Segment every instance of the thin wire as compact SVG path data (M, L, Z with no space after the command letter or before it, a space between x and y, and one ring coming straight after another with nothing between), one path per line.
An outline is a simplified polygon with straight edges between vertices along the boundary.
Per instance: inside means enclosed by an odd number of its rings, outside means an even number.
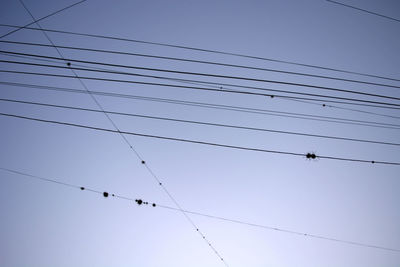
M113 50L109 50L89 48L82 47L62 46L57 45L56 47L59 48L73 50L94 52L103 53L123 55L139 57L153 58L166 60L170 60L182 62L198 63L203 64L237 68L279 73L294 75L317 78L348 82L392 88L400 88L400 86L372 82L350 79L328 76L312 74L308 73L296 72L282 70L269 68L265 68L242 65L200 60L190 59L186 58L170 57L165 56L136 53L126 52ZM0 40L0 43L19 44L24 45L44 47L53 47L46 44L26 42L8 41Z
M391 115L374 112L356 109L341 107L324 103L323 104L310 102L315 101L319 102L323 100L311 99L309 101L301 100L281 95L274 95L274 97L281 98L285 100L293 101L298 102L314 105L333 108L337 109L373 115L395 119L400 119L400 117ZM201 85L203 86L207 85L220 90L225 88L225 86L221 88L221 84L216 85L212 86L213 83L206 82L184 81L179 79L171 78L166 78L162 80L176 81L180 83L191 84ZM0 52L0 54L7 56L28 59L32 59L38 61L48 62L55 63L59 63L59 61L32 57L20 55L6 54ZM82 67L87 67L87 65L76 63L74 65ZM111 69L99 68L94 68L92 69L105 70L109 71ZM343 103L339 101L335 101L336 103L343 104ZM348 104L348 102L344 102L344 104ZM235 87L234 85L230 87Z
M118 41L131 42L152 45L168 47L203 52L233 56L245 58L255 59L257 60L274 62L306 67L317 69L320 69L337 72L357 75L362 76L382 79L399 82L400 80L394 78L364 73L334 68L315 65L301 63L270 58L249 55L236 53L226 52L222 51L199 48L169 44L156 42L152 42L140 40L119 37L102 35L93 34L59 30L30 27L26 27L26 29L43 31L57 33L95 38L114 40ZM0 24L1 27L19 28L20 26L13 25L7 24Z
M311 88L337 92L354 94L396 100L400 100L400 98L386 95L375 94L351 90L309 84L289 82L282 81L253 78L237 76L223 75L207 73L194 72L182 71L167 69L152 68L118 64L114 64L96 61L90 61L67 58L61 58L49 56L34 54L26 53L22 53L11 51L0 50L1 53L5 53L29 56L43 58L66 61L108 66L133 69L177 74L192 75L206 77L220 78L229 79L249 81L258 82L279 84ZM119 74L129 74L124 72L97 70L90 70L95 71ZM4 60L1 62L19 64L24 64L23 62L9 61ZM73 69L91 71L88 69L82 69L71 67L69 68ZM55 67L54 65L50 65L42 64L45 67ZM62 66L57 66L62 68L66 68L68 67ZM35 65L35 63L24 63L28 64ZM41 64L36 64L40 66ZM136 76L138 75L132 74Z
M248 95L268 97L273 97L276 95L246 91L223 89L219 89L203 87L186 86L171 84L148 82L143 82L128 80L103 78L83 76L73 76L57 74L44 73L40 73L21 71L0 70L0 72L19 74L34 75L54 77L65 78L83 79L103 81L125 83L171 87L182 89L212 91L221 93L243 94ZM327 95L312 94L308 93L283 90L272 89L235 85L230 86L241 87L266 91L279 92L327 98L360 102L361 103L341 102L341 104L358 105L390 109L400 109L400 104L394 103L375 101L361 99L342 97ZM94 69L60 66L54 65L23 62L3 60L0 60L0 62L15 64L19 64L54 68L78 70L123 75L127 75L141 77L161 79L171 79L163 76L158 76L124 72ZM282 96L282 95L278 97L292 98L306 100L314 100L337 103L337 101L307 98L302 97ZM194 81L192 80L178 79L184 81ZM364 104L366 103L372 103L370 104Z
M292 152L273 150L258 148L247 147L230 145L226 144L216 143L209 142L196 140L162 136L158 135L145 134L141 133L124 131L120 131L86 125L59 121L42 119L38 118L30 117L7 113L0 113L0 116L3 116L28 120L46 123L62 125L83 128L93 130L100 131L137 136L150 138L157 139L189 143L197 144L220 147L232 149L250 151L268 153L287 155L294 156L307 157L311 156L310 153L305 154L303 153ZM333 156L315 155L314 153L314 158L327 159L341 161L364 163L380 164L387 165L393 165L400 166L400 162L379 161L351 158L337 157Z
M226 262L215 248L206 237L199 229L193 221L186 213L182 211L182 213L184 216L199 234L202 238L208 245L210 248L216 255L224 264L225 266L229 266ZM134 153L139 160L143 163L146 163L138 152L124 135L120 131L118 127L107 113L103 112L106 117L122 138ZM156 181L177 207L181 210L183 210L181 206L162 183L158 177L147 164L144 164L146 168ZM75 77L79 80L80 83L85 89L89 94L92 99L100 109L104 111L103 107L97 100L94 95L91 94L88 88L78 76L76 72L71 68L70 68ZM56 50L60 57L66 62L61 52L55 45L45 31L42 30L42 32L53 46ZM33 15L25 5L22 0L19 0L28 13L29 13L33 20L35 20ZM36 23L40 29L42 29L39 23Z
M281 117L301 119L326 122L346 124L350 125L365 126L389 129L400 129L400 125L394 124L382 123L370 121L356 120L334 117L314 115L299 113L286 112L237 106L229 105L213 104L209 103L179 100L167 98L163 98L149 97L134 95L94 91L90 91L93 95L97 95L109 97L113 97L138 100L164 103L182 105L186 106L206 108L231 111L248 113ZM16 83L4 82L0 81L0 84L19 87L23 87L35 89L39 89L72 93L80 93L87 94L87 91L78 89L60 87L39 85L34 84Z
M359 246L371 248L384 250L396 252L400 252L400 249L397 249L380 246L369 244L352 241L334 238L318 235L303 232L295 231L277 227L264 225L233 219L212 215L207 214L193 211L186 210L186 212L191 214L209 218L238 224L265 229L270 230L276 231L308 237L320 239L342 243ZM163 205L156 204L157 207L165 208L166 209L175 210L175 208Z
M393 104L385 102L381 102L339 97L314 94L293 92L294 91L289 91L265 88L219 83L198 81L192 80L172 78L160 76L147 75L124 72L119 72L115 74L119 74L150 78L173 81L182 83L203 85L202 86L213 84L216 85L227 85L231 87L237 87L242 88L276 92L284 92L302 95L310 95L318 97L326 97L338 99L344 99L350 101L358 101L363 103L345 102L341 101L304 97L299 97L275 94L267 94L252 92L229 89L225 89L221 86L201 87L183 86L172 84L146 82L142 82L129 80L111 79L92 77L78 76L79 79L84 79L102 81L128 83L146 85L152 85L168 87L173 87L183 89L211 91L221 93L230 93L239 94L256 95L265 97L275 97L289 99L294 99L314 101L327 103L331 103L369 107L399 110L400 108ZM77 77L65 75L45 73L39 73L22 71L0 70L0 72L17 74L32 75L65 78L77 78ZM113 73L113 71L95 68L96 69L85 69L83 70L109 72ZM66 68L62 66L55 66L55 68ZM378 104L365 104L370 102L376 103ZM383 105L391 105L389 106L381 106Z
M287 233L297 235L304 237L314 238L346 244L364 247L389 251L396 252L400 252L400 249L391 248L375 245L358 242L318 235L281 228L259 224L252 223L241 220L227 218L189 210L185 210L186 213L222 221L253 227ZM85 186L80 186L68 183L63 182L58 180L46 178L7 168L0 167L0 171L1 170L22 176L28 177L37 180L56 184L65 186L83 191L87 191L103 195L104 197L104 192L89 188ZM153 207L157 207L161 208L180 212L180 210L176 208L152 202L143 201L142 198L140 203L138 199L134 199L129 197L123 196L119 194L109 193L108 191L104 191L113 197L129 201L135 201L137 204L142 203L149 203Z
M346 7L360 11L384 18L398 22L400 22L400 19L398 19L384 15L374 12L370 11L357 7L342 3L330 0L325 0L328 2L332 3Z
M287 100L299 102L312 105L316 105L325 107L343 110L350 111L354 112L367 114L390 118L395 119L400 119L400 117L398 116L396 116L385 114L374 112L367 111L363 110L349 108L336 106L335 105L325 104L325 103L321 105L322 104L315 103L308 101L292 99L287 99Z
M31 25L50 17L55 15L70 8L82 3L88 0L83 0L78 2L77 2L73 4L63 8L50 14L38 19L33 21L33 22L26 24L25 26L17 27L17 29L11 31L1 36L0 35L0 39L1 39L14 33L22 29L26 29Z
M105 111L87 108L53 104L20 100L0 98L0 101L41 106L66 109L100 113L104 112L108 114L141 118L159 120L169 121L183 123L202 125L236 129L255 131L267 132L292 135L330 139L346 141L358 142L375 144L396 146L400 146L400 143L387 142L381 141L370 140L333 136L321 135L306 133L294 132L262 128L248 127L244 126L223 124L190 120L186 120L167 117L151 116L147 115L119 112L106 110Z

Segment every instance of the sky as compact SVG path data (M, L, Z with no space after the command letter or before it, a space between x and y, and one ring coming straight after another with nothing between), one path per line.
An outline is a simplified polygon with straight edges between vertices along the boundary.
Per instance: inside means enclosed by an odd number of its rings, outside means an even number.
M393 109L338 103L273 97L268 94L302 97L313 94L398 104L400 80L400 23L323 0L213 1L121 1L88 0L39 22L42 28L109 36L205 49L326 67L393 78L389 80L278 62L134 42L48 32L48 36L55 45L119 51L133 53L209 61L356 80L393 86L373 85L258 70L125 55L66 49L58 49L64 58L122 65L251 78L252 80L181 74L71 62L71 66L119 71L121 74L76 70L77 76L179 85L174 87L100 80L56 77L0 72L0 113L90 126L136 133L298 154L294 155L262 152L114 133L0 115L0 213L0 265L5 267L18 266L147 266L151 267L166 266L279 266L335 266L392 267L400 265L400 193L399 165L379 164L323 158L328 157L399 163L400 159L399 145L400 111ZM55 48L1 42L8 41L51 44L42 31L22 29L0 40L0 70L32 72L73 76L71 69L17 64L6 61L67 66L65 61L13 56L3 51L60 57ZM4 99L77 107L117 112L300 133L386 142L390 145L211 126L120 115L103 113L11 102ZM18 0L2 0L0 11L0 37L14 29L3 24L23 26L34 21ZM396 0L366 1L342 0L346 4L400 19L400 4ZM25 5L36 20L74 3L69 0L24 0ZM246 108L247 112L192 105L177 104L176 100ZM102 95L43 89L22 84L103 92ZM327 87L388 96L392 99L321 89ZM256 90L248 87L292 91L297 95ZM234 220L240 223L183 212L179 209ZM318 86L312 88L258 80L269 80ZM226 89L262 93L267 95L228 93ZM334 121L315 120L316 116L342 118ZM374 126L354 124L355 120L374 122ZM129 75L125 73L168 77L164 79ZM182 87L205 87L219 90L196 90ZM136 97L114 97L105 93L131 95ZM154 101L148 99L173 99L173 103ZM65 183L59 184L38 179L33 176ZM306 159L306 153L316 154L316 159ZM189 79L198 81L189 83L171 79ZM136 205L135 198L151 203ZM32 175L26 176L5 169ZM111 194L104 198L102 191Z

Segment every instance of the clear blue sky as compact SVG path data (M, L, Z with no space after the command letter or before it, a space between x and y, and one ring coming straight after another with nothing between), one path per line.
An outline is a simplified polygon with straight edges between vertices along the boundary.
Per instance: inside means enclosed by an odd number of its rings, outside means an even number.
M131 136L125 136L184 209L282 229L391 248L400 249L400 166L395 166L319 159L237 150ZM216 1L119 1L90 0L40 22L43 28L107 35L210 49L324 66L400 79L400 23L320 0ZM131 202L32 179L0 170L0 265L5 267L96 266L169 266L225 266L180 212L157 207L139 206ZM115 134L0 116L0 166L68 183L173 207L173 203L121 137ZM188 214L229 266L302 266L389 267L400 266L400 253L346 244L264 229ZM110 115L120 130L272 150L381 161L400 162L399 146L391 146L204 126ZM106 110L288 131L399 143L399 130L325 122L112 97L96 96L97 100ZM400 125L400 119L274 98L100 81L84 81L89 90L182 100L369 121ZM399 89L259 71L62 49L64 57L120 64L304 83L400 97ZM55 44L206 60L330 76L396 85L400 83L285 64L134 43L48 33ZM104 114L0 102L0 112L113 129ZM0 98L4 98L98 109L89 95L0 85ZM278 89L382 101L390 100L285 85L160 73L125 69L137 73ZM0 73L0 81L84 89L78 80L72 79ZM0 11L0 23L22 26L33 21L18 0L2 0ZM395 0L371 1L346 0L345 3L400 19L400 4ZM73 3L69 0L51 1L24 0L25 5L37 19ZM1 40L49 44L40 31L21 30ZM0 49L58 57L55 49L0 43ZM71 71L0 63L0 69L71 75ZM152 82L166 82L162 80L78 71L80 75ZM336 106L400 117L400 111L338 104ZM0 59L44 63L33 59L11 57L1 54ZM0 27L0 36L12 29Z

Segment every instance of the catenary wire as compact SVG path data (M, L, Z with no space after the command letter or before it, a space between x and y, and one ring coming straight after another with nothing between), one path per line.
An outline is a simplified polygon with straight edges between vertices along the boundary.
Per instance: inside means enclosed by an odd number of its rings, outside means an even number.
M385 18L393 21L400 22L400 19L398 19L381 14L364 9L354 6L346 4L331 0L325 0L328 2L343 6L349 8L363 12L377 16Z
M260 148L248 147L224 144L188 139L148 134L133 132L124 131L120 131L104 128L74 123L53 120L49 120L38 118L18 115L14 114L6 113L0 113L0 116L15 118L45 123L69 126L74 127L83 128L93 130L113 133L130 135L156 139L174 141L179 142L196 144L219 147L233 149L237 150L259 152L285 155L303 157L312 158L327 159L331 160L352 162L363 163L367 163L387 165L391 165L400 166L400 162L368 160L362 159L331 156L323 155L317 155L313 154L313 158L311 153L303 153L283 151L266 149Z
M209 53L226 55L252 59L266 61L281 63L299 66L325 70L356 75L393 81L399 82L399 79L377 75L358 72L322 66L315 65L296 62L276 59L257 56L248 55L244 54L227 52L215 50L199 48L187 46L176 45L157 42L152 42L148 41L125 38L113 36L85 33L81 33L69 31L50 29L31 27L26 27L25 29L37 31L43 31L64 34L89 37L94 38L106 39L118 41L131 42L152 45L168 47ZM20 28L20 26L8 24L0 24L0 27Z
M130 99L163 103L182 105L186 106L206 108L231 111L265 115L309 120L316 121L336 123L352 125L375 127L389 129L400 129L400 125L370 121L356 120L337 117L333 117L299 113L286 112L280 111L261 109L238 106L217 104L203 102L187 101L168 98L160 98L126 94L97 91L91 91L92 94L101 96L122 98L125 99ZM49 86L33 84L6 82L0 81L0 84L11 86L45 90L83 94L87 94L87 91L78 89L61 87Z
M82 51L113 54L140 57L151 58L176 61L183 62L196 63L219 66L237 68L270 72L286 74L309 77L334 80L339 81L362 84L393 88L399 89L400 87L395 85L371 82L359 80L336 77L306 73L298 72L288 71L277 69L256 67L252 66L233 64L218 62L199 60L184 58L155 55L139 53L134 53L121 51L100 49L91 48L83 47L63 46L57 45L57 48L73 50ZM50 45L40 43L24 42L1 40L0 39L0 43L16 44L32 46L41 47L53 47Z
M65 61L99 65L115 67L158 72L179 74L199 76L206 77L230 79L257 82L278 84L310 88L315 89L326 90L336 92L346 93L367 96L375 97L394 100L400 100L400 98L386 95L375 94L364 92L345 89L322 86L310 84L289 82L283 81L254 78L238 76L224 75L208 73L194 72L183 71L175 70L144 67L128 65L105 63L106 62L93 61L81 60L69 58L61 58L43 55L27 53L23 53L12 51L0 50L1 53L5 53L29 56L43 58ZM54 67L52 64L45 67ZM6 63L8 61L2 61ZM71 69L75 69L72 66ZM94 71L100 71L99 69ZM12 63L11 61L8 63Z
M217 92L258 96L269 97L274 97L275 95L250 91L245 91L226 89L219 89L203 87L186 86L171 84L126 80L95 77L79 76L73 76L57 74L43 73L38 73L22 71L0 70L0 72L19 74L34 75L56 77L64 78L85 79L102 81L126 83L146 85L151 85L177 88L182 89L212 91ZM124 72L84 68L68 66L63 66L16 61L0 60L0 62L14 64L30 65L35 66L77 70L122 75L126 75L138 77L161 79L172 79L168 77ZM368 100L327 95L312 94L308 93L291 91L286 91L287 93L311 96L325 98L330 98L342 100L355 101L360 103L347 102L346 104L356 105L371 106L380 108L393 109L400 109L400 104L385 102ZM286 92L283 90L259 88L258 90L278 92ZM232 85L238 87L253 88L257 88L248 86ZM310 98L296 97L296 99L311 100ZM318 99L321 101L337 103L335 101ZM192 80L178 79L182 81L194 81ZM286 96L286 98L290 98L293 96ZM345 104L346 102L339 102ZM369 103L371 104L364 104Z
M201 212L198 212L189 210L185 210L185 212L191 214L208 218L243 225L245 226L274 231L282 232L284 233L298 235L303 237L312 238L352 245L369 248L389 251L396 252L400 252L400 249L392 248L376 245L364 243L342 239L334 238L322 235L319 235L303 232L286 229L280 227L264 225L241 220L222 217ZM101 191L84 186L74 185L76 184L67 183L57 180L35 175L20 171L2 167L0 167L0 170L11 173L30 178L39 181L51 183L64 186L71 188L77 189L81 191L86 191L99 194L105 197L111 196L119 199L126 200L132 202L136 202L140 206L149 205L154 208L157 207L170 210L177 211L181 211L178 209L173 207L152 202L143 201L141 198L136 199L119 194L111 193L108 191ZM106 195L103 193L107 193Z
M131 150L142 163L158 184L168 196L170 199L181 212L188 221L207 244L209 247L222 262L225 266L229 266L214 246L203 233L194 222L183 210L181 206L177 201L162 183L158 177L150 167L145 162L141 156L125 136L121 133L119 129L115 123L108 114L103 112L105 116L112 125L117 131L121 137L129 147ZM102 110L104 110L102 106L98 101L94 95L90 94L90 91L84 82L80 79L75 71L72 68L71 71L78 80L83 87L89 94L89 95L98 107ZM56 50L60 57L64 59L64 57L59 49L55 45L48 35L42 28L38 22L36 22L37 26L41 29L41 31ZM22 5L32 18L35 22L35 18L29 10L22 0L19 0Z
M174 118L166 117L153 116L147 115L113 111L107 110L101 111L103 110L94 109L72 106L60 105L47 103L28 101L21 100L0 98L0 101L7 102L40 106L50 107L57 108L82 111L93 112L100 113L105 112L108 114L149 119L168 121L183 123L202 125L236 129L255 131L276 133L279 134L295 135L299 136L312 137L337 140L357 142L375 144L396 146L400 146L400 143L387 142L381 141L352 138L336 136L321 135L306 133L286 131L270 129L263 128L249 127L237 125L233 125L200 121L178 119Z

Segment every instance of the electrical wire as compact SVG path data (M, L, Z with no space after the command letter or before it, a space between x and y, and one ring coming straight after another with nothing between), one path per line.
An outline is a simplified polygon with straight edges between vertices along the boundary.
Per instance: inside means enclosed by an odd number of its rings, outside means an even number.
M384 161L369 160L353 158L348 158L332 156L322 155L317 155L309 153L304 154L304 153L293 152L273 150L258 148L239 146L217 143L208 142L204 141L171 137L133 132L124 131L120 131L104 128L80 124L64 122L62 121L49 120L7 113L0 113L0 116L23 119L28 120L52 124L55 124L83 128L93 130L113 133L130 135L143 137L157 139L165 140L188 143L196 144L226 148L245 151L249 151L267 153L278 154L302 157L305 157L309 159L327 159L331 160L352 162L365 163L400 166L400 162Z
M214 246L205 236L199 229L192 219L185 213L180 205L177 201L167 189L163 184L158 177L153 171L146 163L138 152L124 135L120 131L115 123L107 113L103 112L106 117L122 138L136 156L141 162L163 190L167 194L170 199L181 212L188 221L207 244L209 247L222 262L225 266L229 266ZM76 72L72 68L71 71L95 103L100 109L100 110L104 110L102 106L95 97L94 95L90 94L90 91L83 81L79 78ZM55 45L47 34L42 28L38 22L36 22L41 31L53 46L61 58L65 61L65 57L63 56L61 52ZM22 0L19 0L22 5L32 18L34 20L36 19L26 6Z
M227 52L216 50L177 45L157 42L153 42L141 40L112 36L93 34L68 31L51 29L40 28L32 27L25 27L25 29L36 31L42 31L63 34L88 37L93 38L108 39L118 41L131 42L152 45L175 48L195 51L202 52L232 56L271 62L282 63L292 65L325 70L337 72L362 76L382 79L399 82L399 79L377 75L358 72L323 66L301 63L290 61L276 59L257 56L248 55L244 54ZM20 26L13 25L9 24L0 24L0 27L20 28Z
M83 0L78 2L77 2L61 9L50 14L33 21L33 22L26 24L25 26L17 27L17 29L11 31L1 36L0 35L0 39L1 39L10 35L22 29L25 29L31 25L50 17L55 15L61 12L73 7L86 1L88 0Z
M400 117L391 115L374 112L362 110L351 108L342 107L334 105L323 103L323 104L311 102L315 101L319 102L323 100L311 99L308 101L293 98L289 98L286 96L276 94L272 97L281 98L285 100L299 102L314 105L342 110L350 111L354 112L367 114L394 119L400 119ZM220 84L212 86L215 83L205 82L183 81L183 80L171 78L167 78L164 80L174 81L182 83L190 84L205 85L210 86L217 89L225 89L225 85L223 88ZM31 57L27 56L20 55L6 54L0 52L2 54L7 56L28 59L33 59L37 61L49 62L54 63L59 63L59 61L47 59ZM73 64L76 66L87 67L87 65L76 63ZM105 70L109 71L111 69L97 68L93 68L100 70ZM336 103L343 104L343 103L339 101L335 101ZM348 102L344 102L344 104L348 104ZM230 89L232 88L227 88Z
M61 58L49 56L35 54L15 52L13 51L0 50L1 53L21 55L43 58L66 61L107 66L125 68L158 72L179 74L199 76L206 77L230 79L257 82L270 83L310 88L345 93L389 99L394 100L400 100L400 98L386 95L375 94L358 91L322 86L309 84L289 82L283 81L262 79L256 78L252 78L239 76L223 75L207 73L195 72L181 71L168 69L164 69L144 67L128 65L105 63L106 62L93 61L81 60L69 58ZM11 61L3 60L4 63L25 64L22 62L15 62ZM96 70L92 70L101 72L123 74L121 73L112 71ZM56 67L53 65L41 64L45 67ZM24 62L27 64L36 64L34 63L30 63ZM70 67L71 69L75 69L74 67ZM62 68L66 68L64 65ZM87 69L81 69L87 71Z
M396 146L400 146L400 143L387 142L381 141L360 139L344 137L312 134L308 133L294 132L278 130L262 128L250 127L207 122L190 120L186 120L167 117L152 116L148 115L128 113L124 112L119 112L106 110L102 110L79 107L52 104L39 102L27 101L11 99L0 98L0 101L7 102L40 106L73 110L101 113L104 112L108 114L124 116L135 117L158 120L169 121L182 123L202 125L236 129L274 133L292 135L308 137L312 137L337 140L357 142L375 144Z
M374 127L388 129L400 129L400 125L396 124L383 123L371 121L355 120L345 118L324 116L301 113L284 112L280 111L261 109L238 106L217 104L203 102L187 101L168 98L160 98L126 94L115 93L96 91L91 91L92 94L101 96L121 98L155 102L181 105L193 107L197 107L239 112L255 114L274 116L289 118L303 119L308 120L343 124L352 125ZM78 89L33 84L6 82L0 81L0 84L11 86L54 91L63 92L83 94L87 94L87 91Z
M125 80L121 80L92 77L79 76L78 78L83 79L102 81L128 83L146 85L152 85L168 87L173 87L181 89L212 91L220 93L246 94L273 98L275 97L279 98L303 100L313 101L327 103L333 103L347 105L354 105L358 106L397 110L400 109L393 104L385 102L380 102L356 99L352 98L346 98L314 94L303 93L281 90L247 86L219 83L190 80L184 79L172 78L161 76L148 75L124 72L115 73L115 71L100 69L86 69L81 68L79 69L90 71L110 72L116 74L128 75L133 76L173 81L181 83L194 84L202 85L202 86L211 84L218 85L251 89L276 92L286 92L301 95L309 95L326 98L326 97L338 99L344 99L350 101L358 101L363 103L358 103L324 99L305 97L292 96L275 94L266 94L253 92L228 89L224 89L224 87L220 86L218 88L214 86L208 87L180 86L180 85L160 83ZM0 70L0 72L17 74L34 75L63 78L77 78L76 76L72 76L56 74L19 71L4 70ZM55 68L67 68L62 66L55 66ZM365 104L370 102L376 103L378 104ZM389 106L381 106L383 105L391 105Z
M377 113L378 112L373 112L357 109L342 107L334 105L326 104L325 103L321 105L321 104L308 101L293 99L287 99L287 100L299 102L312 105L316 105L324 107L332 108L342 110L350 111L354 112L367 114L372 115L389 118L394 119L400 119L400 117L387 114Z
M43 73L39 73L22 71L0 70L0 72L19 74L34 75L54 77L65 78L84 79L102 81L125 83L171 87L182 89L212 91L217 92L258 96L269 97L274 97L276 94L256 93L258 92L223 89L219 89L202 87L186 86L171 84L125 80L83 76L73 76L57 74ZM342 100L355 101L361 103L341 102L339 103L345 104L345 103L353 105L371 106L380 108L393 109L400 109L400 104L394 103L376 101L353 98L341 97L326 95L313 94L301 92L289 91L273 89L258 88L258 90L288 93L326 98L330 98ZM44 64L24 62L4 60L0 60L0 62L15 64L30 65L35 66L77 70L122 75L126 75L149 78L162 79L171 79L170 77L158 76L124 72L104 70L93 69L67 66L63 66ZM312 98L294 97L297 99L308 100L312 100ZM319 101L332 102L336 103L337 101L319 99ZM233 85L237 87L256 88L256 87ZM178 79L182 81L194 81L192 80ZM285 96L288 98L295 98L291 96ZM286 97L281 95L280 97ZM369 103L371 104L364 104Z
M398 19L384 15L364 9L350 5L342 3L335 1L329 0L325 0L328 2L343 6L349 8L364 12L370 14L381 17L398 22L400 22L400 19Z
M298 235L304 237L318 239L340 243L368 248L377 249L394 252L400 252L400 249L391 248L377 245L364 243L342 239L334 238L322 235L318 235L314 234L286 229L279 227L265 225L234 219L217 216L195 211L185 210L185 212L191 214L208 218L242 225L261 229L281 232L289 234ZM84 186L81 186L56 180L34 175L24 172L2 167L0 167L0 170L21 176L28 177L39 181L51 183L64 186L82 191L86 191L99 194L107 198L110 196L123 200L134 202L140 206L148 206L161 208L176 211L180 211L179 209L165 205L159 204L158 203L145 201L139 198L135 199L118 194L110 193L107 191L101 191Z
M400 89L400 86L395 85L379 83L365 81L352 79L348 79L337 77L319 75L307 73L288 71L277 69L256 67L236 64L230 64L226 63L209 61L190 59L187 58L171 57L139 53L134 53L121 51L100 49L91 48L83 47L63 46L57 45L57 48L72 50L94 52L101 53L114 54L128 56L151 58L184 62L195 63L228 67L261 71L278 73L317 78L323 79L327 79L346 82L354 83L377 86ZM0 43L16 44L32 46L41 47L53 47L50 45L40 43L24 42L12 41L0 40Z

